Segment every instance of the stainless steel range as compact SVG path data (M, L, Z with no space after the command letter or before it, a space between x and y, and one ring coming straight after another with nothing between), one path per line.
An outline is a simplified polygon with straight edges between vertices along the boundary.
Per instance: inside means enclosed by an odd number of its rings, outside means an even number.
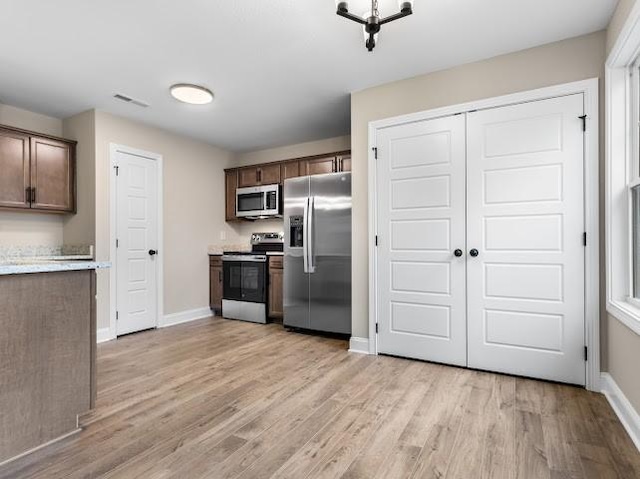
M251 240L252 250L248 252L223 252L223 290L222 311L223 317L259 323L267 323L268 273L267 253L271 251L283 252L283 233L253 233Z

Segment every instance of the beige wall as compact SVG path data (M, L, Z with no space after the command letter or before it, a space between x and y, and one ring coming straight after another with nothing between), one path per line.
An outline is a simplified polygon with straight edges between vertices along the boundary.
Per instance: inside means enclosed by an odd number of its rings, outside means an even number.
M608 347L607 362L602 369L609 372L636 410L640 413L640 374L637 369L640 364L640 336L631 330L611 315L607 315L607 338ZM620 0L617 8L607 33L607 51L611 50L616 41L631 10L635 4L635 0Z
M633 8L637 0L619 0L618 4L607 30L607 53L610 52L617 39L632 8Z
M95 245L95 186L96 182L95 167L96 150L95 137L95 111L91 110L63 120L63 132L65 137L78 141L76 155L77 214L64 217L63 235L65 244L84 244Z
M415 112L574 81L603 76L605 49L605 31L592 34L441 71L372 88L351 94L351 117L353 188L353 336L368 337L368 254L367 250L368 222L367 154L368 144L368 125L370 121Z
M164 248L160 253L164 263L164 315L200 308L208 307L208 246L216 241L224 230L228 241L238 235L234 226L226 224L224 218L224 169L234 165L233 154L213 146L103 112L97 111L95 115L96 159L96 251L99 260L109 259L109 214L110 142L163 155L164 195ZM108 272L103 271L98 274L98 328L109 327L109 293Z
M32 245L57 246L63 244L63 227L64 217L61 215L24 212L14 212L0 211L0 245ZM63 131L62 120L55 118L35 113L8 105L0 104L0 124L56 136L62 136Z
M240 154L237 156L236 163L239 166L250 165L303 157L348 150L351 148L351 136L342 136L315 141L256 151ZM239 224L240 242L248 242L252 232L279 232L283 230L283 219L275 219L273 220L263 220L252 222L244 222Z

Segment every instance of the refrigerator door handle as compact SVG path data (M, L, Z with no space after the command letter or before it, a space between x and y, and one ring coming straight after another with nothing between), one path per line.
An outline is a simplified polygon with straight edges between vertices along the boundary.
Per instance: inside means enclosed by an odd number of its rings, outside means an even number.
M307 240L308 270L309 273L315 273L314 254L314 244L313 239L315 235L314 226L314 219L315 197L309 197L308 217L309 225L307 234L308 236Z
M309 214L309 200L308 196L305 200L303 214L303 232L302 236L303 262L303 269L304 273L309 273L308 256L308 239L307 241L308 233L308 226L309 228L308 220Z

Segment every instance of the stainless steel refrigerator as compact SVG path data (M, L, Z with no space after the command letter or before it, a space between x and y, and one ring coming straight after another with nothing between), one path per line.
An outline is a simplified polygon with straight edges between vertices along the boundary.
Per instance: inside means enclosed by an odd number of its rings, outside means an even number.
M284 219L285 233L284 256L284 323L285 327L345 334L351 334L351 173L335 173L287 179L284 184Z

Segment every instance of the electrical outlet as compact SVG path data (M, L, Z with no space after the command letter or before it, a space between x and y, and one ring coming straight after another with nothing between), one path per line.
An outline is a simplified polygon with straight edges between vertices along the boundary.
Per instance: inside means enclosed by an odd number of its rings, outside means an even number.
M226 240L226 231L222 230L220 233L220 240Z

